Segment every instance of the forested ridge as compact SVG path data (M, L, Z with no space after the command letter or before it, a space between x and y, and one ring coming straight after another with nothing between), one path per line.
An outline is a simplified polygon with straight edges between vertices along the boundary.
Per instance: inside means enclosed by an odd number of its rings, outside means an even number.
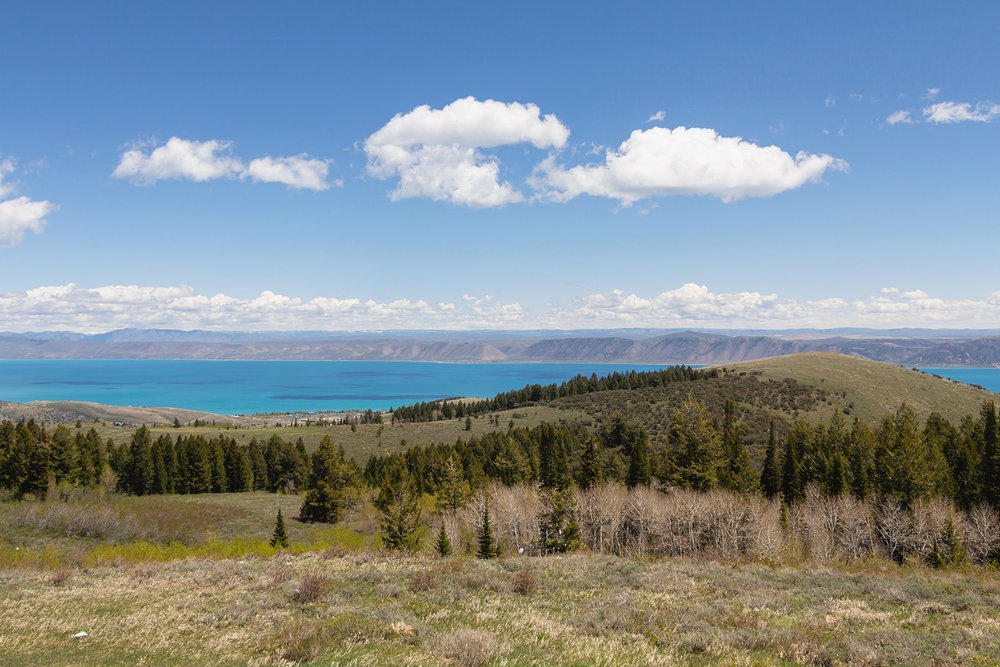
M560 384L541 385L537 384L527 385L521 389L500 393L489 399L473 401L449 400L423 402L391 409L393 421L410 422L424 422L439 419L462 418L466 416L502 411L566 397L609 391L643 389L718 377L719 372L715 369L696 369L686 366L671 366L662 370L639 372L616 372L600 377L593 373L590 377L580 375Z

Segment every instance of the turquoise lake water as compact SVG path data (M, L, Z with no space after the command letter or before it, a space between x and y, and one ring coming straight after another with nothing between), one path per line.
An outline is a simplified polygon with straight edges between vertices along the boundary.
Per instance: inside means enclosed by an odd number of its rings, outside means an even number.
M87 360L0 361L0 400L23 402L37 400L84 400L117 405L179 407L228 414L359 409L378 409L455 396L486 396L536 383L545 384L562 382L579 373L604 375L616 370L647 370L664 367L657 365L534 363L528 364L460 364L405 362L126 360L102 361ZM928 372L1000 392L1000 368L926 368Z
M618 370L650 370L664 367L657 365L534 363L530 364L458 364L409 362L129 360L0 360L0 400L19 402L38 400L67 400L90 401L116 405L175 407L230 414L388 408L423 401L459 396L491 397L497 393L535 383L546 384L562 382L578 374L605 374Z

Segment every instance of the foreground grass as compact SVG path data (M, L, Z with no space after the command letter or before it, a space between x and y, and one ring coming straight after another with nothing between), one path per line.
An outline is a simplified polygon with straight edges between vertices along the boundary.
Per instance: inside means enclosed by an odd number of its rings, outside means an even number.
M217 665L312 663L318 664L505 665L897 664L996 665L1000 654L1000 583L989 575L877 566L869 571L787 568L674 560L647 562L588 555L496 561L448 560L332 550L324 553L221 560L192 559L165 563L97 567L58 574L10 569L0 571L0 663L13 665L184 664ZM81 640L70 637L81 630L89 634Z

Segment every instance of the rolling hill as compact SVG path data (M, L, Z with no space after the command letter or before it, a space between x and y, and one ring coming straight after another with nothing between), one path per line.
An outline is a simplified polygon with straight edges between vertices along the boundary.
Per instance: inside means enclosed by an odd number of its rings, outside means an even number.
M642 425L654 439L666 439L671 413L685 397L692 396L707 404L713 414L721 417L726 400L733 400L748 428L752 446L766 442L770 421L775 420L779 436L784 434L792 420L825 421L838 409L850 419L856 417L873 423L906 402L923 418L936 411L957 424L964 415L977 413L983 401L998 398L996 394L979 388L893 365L846 355L822 352L810 352L718 367L721 372L717 377L639 389L622 389L563 397L553 401L552 405L581 412L597 420L623 415Z

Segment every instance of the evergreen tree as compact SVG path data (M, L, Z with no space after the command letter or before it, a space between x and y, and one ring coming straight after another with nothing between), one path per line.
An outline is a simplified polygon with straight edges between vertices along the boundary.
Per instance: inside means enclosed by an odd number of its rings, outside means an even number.
M769 435L760 482L760 487L768 499L773 499L777 496L781 489L781 473L778 465L776 448L777 448L775 433L775 423L773 419L770 422Z
M873 474L874 456L874 437L869 427L859 419L855 418L849 437L849 442L847 447L850 464L850 491L856 498L863 500L867 498L872 484L871 479Z
M275 527L269 543L271 547L280 548L288 548L289 542L281 510L278 509Z
M454 456L449 456L444 466L442 478L437 490L437 505L440 510L453 513L465 506L469 495L469 486L462 473L460 465L456 463Z
M151 451L151 457L152 477L151 486L147 493L154 494L162 494L167 493L168 480L169 474L167 469L166 462L160 443L160 437L152 444Z
M543 489L563 489L569 486L570 481L568 457L564 442L554 425L544 422L539 428L539 462L540 484Z
M152 492L153 472L153 465L151 451L151 436L147 426L141 426L133 435L128 453L128 462L123 482L127 491L135 495L143 495Z
M670 449L666 470L666 477L670 483L683 487L706 491L716 486L716 466L718 446L718 434L712 422L706 406L700 401L688 395L672 415L669 436Z
M254 487L254 480L253 465L247 449L238 445L234 439L230 438L225 440L223 447L224 465L227 483L227 491L233 492L251 491Z
M645 431L640 429L635 438L630 444L629 451L629 466L626 484L630 489L640 485L648 487L651 483L651 467L648 450L648 437Z
M67 482L75 482L79 477L79 456L76 446L76 440L70 430L64 425L60 424L54 429L49 437L49 457L50 469L56 483Z
M302 521L336 523L347 505L347 490L351 482L351 471L346 461L343 447L335 447L330 436L326 434L317 450L312 454L311 471L304 500L300 512Z
M256 438L252 438L247 448L247 453L251 463L253 475L253 490L268 490L270 487L270 481L268 477L268 469L264 454L264 449Z
M718 479L721 487L746 493L756 492L759 485L759 480L748 451L743 441L745 434L745 427L737 421L735 402L729 399L725 402L722 441L722 458L718 472Z
M212 491L213 477L213 471L210 448L203 436L199 435L188 439L186 451L187 457L187 469L188 493L207 493Z
M810 436L810 430L807 424L796 421L792 426L785 440L782 468L781 488L784 502L789 505L796 503L804 497L803 470L802 460L804 457L808 440Z
M877 473L876 488L884 495L899 501L908 508L916 499L930 494L934 486L934 476L915 411L904 403L895 413L884 418L876 437L875 468Z
M982 472L981 465L983 453L981 446L981 423L971 416L966 416L962 421L960 426L957 447L951 462L951 476L955 491L954 496L957 504L964 510L968 511L982 499Z
M834 497L839 496L848 489L848 465L842 454L838 452L833 455L829 467L824 476L823 485L823 489L826 494Z
M581 489L586 490L598 485L603 481L604 472L598 442L596 438L588 438L581 457L581 463L578 483Z
M498 556L498 551L489 517L488 500L484 495L483 502L483 510L479 527L477 533L477 550L476 555L478 559L491 559Z
M222 436L212 441L208 444L208 451L211 470L211 491L214 493L220 493L228 490L228 482L225 464L225 458L222 445Z
M440 557L447 557L451 555L453 550L445 528L445 524L442 520L435 545L435 548Z
M374 506L382 512L381 532L383 543L387 549L412 551L419 547L418 529L420 516L419 499L413 487L413 483L407 468L401 458L395 458L385 470L382 482L374 501Z
M39 498L46 498L50 480L49 467L49 449L44 443L36 439L33 446L29 448L27 463L27 474L24 479L20 491L20 496L33 495Z
M951 465L955 450L957 449L958 430L939 413L933 412L927 418L922 436L927 459L927 463L931 477L932 493L948 497L955 497L956 489L951 470Z

